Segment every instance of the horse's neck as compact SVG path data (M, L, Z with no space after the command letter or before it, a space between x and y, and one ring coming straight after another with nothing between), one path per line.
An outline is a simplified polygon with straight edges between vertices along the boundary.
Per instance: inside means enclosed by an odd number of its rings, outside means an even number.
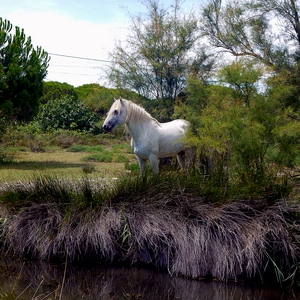
M151 122L154 122L150 119L146 121L148 122L140 121L129 121L126 125L127 128L129 133L133 140L138 140L145 137L145 135L151 125Z
M130 108L134 109L128 114L128 115L127 119L125 123L128 130L131 136L134 140L136 140L142 137L144 137L145 133L149 130L149 127L159 125L158 121L145 111L143 110L139 107L135 107L135 104L130 104L134 106Z

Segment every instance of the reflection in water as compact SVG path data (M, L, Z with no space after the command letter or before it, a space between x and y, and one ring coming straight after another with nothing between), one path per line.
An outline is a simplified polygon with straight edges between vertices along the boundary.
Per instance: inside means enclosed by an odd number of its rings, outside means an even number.
M222 299L233 300L273 300L278 299L287 300L300 298L295 295L256 288L256 289L241 285L215 282L206 282L181 278L162 273L138 268L96 267L77 267L68 265L64 273L64 265L53 265L43 262L29 262L0 261L0 299L19 299L23 300L34 299L61 299L65 300L74 299L99 299L103 300L110 299L174 300L172 299L193 300L218 300Z

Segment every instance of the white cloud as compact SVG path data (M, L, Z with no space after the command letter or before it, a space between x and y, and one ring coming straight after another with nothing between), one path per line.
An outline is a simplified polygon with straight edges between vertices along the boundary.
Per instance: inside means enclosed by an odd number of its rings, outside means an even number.
M113 50L115 41L125 39L128 33L127 29L130 21L127 14L128 10L133 15L146 10L145 6L141 4L141 0L129 0L125 1L117 0L102 1L96 0L88 0L83 2L78 0L42 0L38 1L34 0L0 0L1 12L1 17L9 20L14 26L18 26L24 28L26 36L31 36L33 45L40 46L48 53L60 54L64 55L104 60L108 60L108 52ZM51 55L50 63L46 80L66 82L76 86L86 83L98 83L102 84L105 82L98 80L101 76L101 67L104 63L94 61L75 59ZM185 7L187 8L191 7L192 0L186 0ZM164 4L173 2L175 0L165 0Z
M14 12L7 17L14 26L18 26L24 28L26 36L31 36L32 42L34 46L41 46L46 52L71 56L107 60L109 51L113 49L115 41L121 39L126 35L126 25L118 23L103 24L90 22L85 20L76 20L69 15L54 11L27 11L19 10ZM55 80L69 83L75 86L90 82L99 82L101 62L99 62L59 57L52 54L48 71L47 80Z

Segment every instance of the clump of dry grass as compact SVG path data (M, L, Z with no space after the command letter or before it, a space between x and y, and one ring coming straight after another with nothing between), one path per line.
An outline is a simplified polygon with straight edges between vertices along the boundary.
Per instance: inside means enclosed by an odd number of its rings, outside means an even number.
M192 194L190 189L185 189L182 180L170 182L170 177L154 177L144 178L134 177L127 181L120 181L114 186L109 187L86 180L74 184L43 178L22 187L8 188L0 194L0 218L1 252L6 255L46 260L58 260L63 261L67 258L68 262L83 261L120 262L135 264L147 264L167 271L172 274L188 276L193 278L214 277L223 280L254 279L283 281L288 278L291 282L299 277L298 271L300 230L299 223L299 204L290 205L282 200L270 206L262 200L238 201L215 204L206 202L199 192Z

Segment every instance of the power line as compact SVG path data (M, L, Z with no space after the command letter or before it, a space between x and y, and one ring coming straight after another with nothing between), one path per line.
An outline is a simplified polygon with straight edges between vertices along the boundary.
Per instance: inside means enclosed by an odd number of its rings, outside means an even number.
M54 67L67 68L78 68L93 69L97 69L101 67L95 66L90 66L78 65L80 66L76 65L66 65L54 64L50 64L50 67Z
M102 62L110 63L111 61L101 59L89 58L75 56L67 55L52 53L47 53L50 55L63 57L70 58L85 60L93 61Z
M51 72L51 74L59 74L70 75L75 76L73 75L84 76L92 76L90 77L95 76L100 76L96 74L88 74L78 73L62 72Z

